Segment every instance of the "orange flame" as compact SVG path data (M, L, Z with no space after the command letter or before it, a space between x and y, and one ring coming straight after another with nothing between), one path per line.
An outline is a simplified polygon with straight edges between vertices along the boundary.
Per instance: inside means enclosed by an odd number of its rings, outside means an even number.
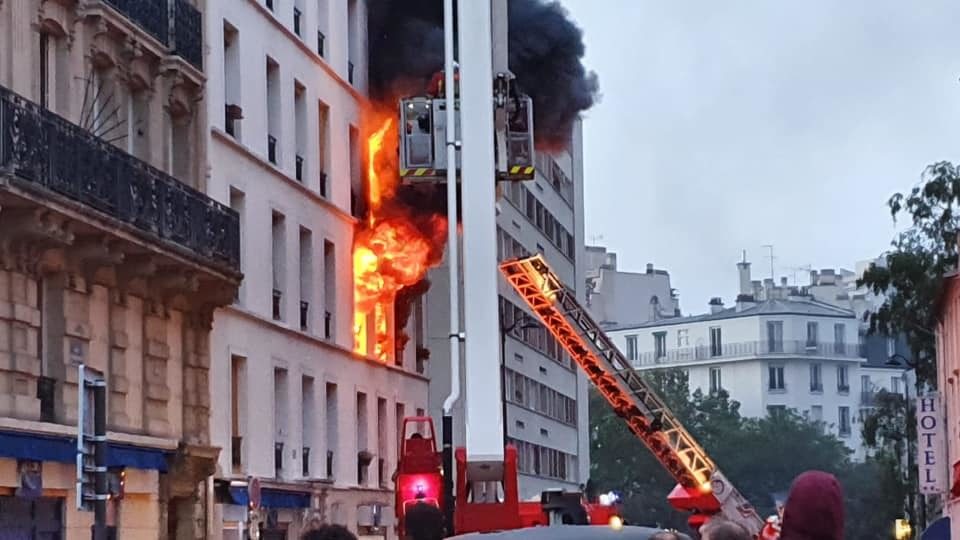
M394 336L390 332L390 321L397 293L403 288L416 284L437 261L436 247L441 244L446 232L446 222L441 218L432 217L424 219L392 204L399 182L395 152L389 150L397 147L397 133L390 128L394 125L391 110L377 117L375 111L367 111L371 121L365 123L367 147L366 162L368 214L365 225L355 236L353 255L354 287L354 350L360 354L373 356L386 363L393 351Z
M376 211L380 209L385 191L384 186L381 181L380 175L376 165L376 158L383 147L385 135L392 125L392 118L388 117L380 128L368 137L368 163L367 170L369 191L370 213L369 219L371 227L374 222L374 218Z

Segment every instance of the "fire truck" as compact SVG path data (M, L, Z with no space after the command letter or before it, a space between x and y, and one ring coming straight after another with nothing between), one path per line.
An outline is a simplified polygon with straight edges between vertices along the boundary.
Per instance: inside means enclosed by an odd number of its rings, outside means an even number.
M432 419L424 417L404 419L395 487L398 536L407 538L409 521L417 510L431 510L447 536L512 530L541 525L624 526L616 505L586 500L583 494L547 490L537 502L519 500L517 450L504 442L503 419L500 410L501 382L498 353L490 346L499 340L497 279L505 278L642 443L647 447L678 483L667 498L674 508L692 513L688 521L695 530L715 514L745 525L756 536L764 526L764 522L640 374L631 365L540 255L501 263L497 274L496 234L496 181L526 180L533 177L533 103L515 89L507 64L506 44L507 0L473 0L457 2L459 61L455 70L453 55L453 0L445 0L445 64L442 91L400 101L400 174L404 182L446 181L449 223L462 223L463 333L460 329L459 227L448 227L447 259L449 272L451 393L443 405L442 444L439 449ZM460 348L466 385L463 407L465 446L453 450L453 404L461 400ZM462 219L458 219L458 200L464 201Z

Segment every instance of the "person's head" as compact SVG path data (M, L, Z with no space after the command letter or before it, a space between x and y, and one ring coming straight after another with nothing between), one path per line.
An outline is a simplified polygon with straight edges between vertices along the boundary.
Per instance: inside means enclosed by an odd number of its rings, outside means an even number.
M357 537L346 528L340 525L326 524L303 533L300 538L302 540L357 540Z
M752 540L752 536L746 528L738 523L721 519L715 518L706 523L700 530L701 540Z
M841 485L833 475L819 471L808 471L800 475L794 480L784 507L783 519L780 540L842 540L844 536L844 503Z
M409 538L413 540L441 540L445 537L444 516L440 509L435 506L423 503L420 503L407 510L404 519L404 527Z
M648 540L682 540L678 533L671 531L660 531L651 536Z

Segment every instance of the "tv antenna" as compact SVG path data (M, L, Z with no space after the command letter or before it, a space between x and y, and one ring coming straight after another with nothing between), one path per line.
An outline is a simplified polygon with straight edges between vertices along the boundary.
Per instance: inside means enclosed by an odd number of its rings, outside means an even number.
M774 253L774 246L771 244L761 246L768 249L768 257L770 261L770 276L771 280L775 280L774 263L775 258Z

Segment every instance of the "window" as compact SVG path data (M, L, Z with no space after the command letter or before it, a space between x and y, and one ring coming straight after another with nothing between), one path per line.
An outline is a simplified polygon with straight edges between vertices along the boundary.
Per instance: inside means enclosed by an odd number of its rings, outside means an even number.
M845 325L841 323L834 324L834 344L835 354L842 355L846 355L845 333L846 335Z
M666 357L666 332L656 332L653 334L654 340L655 359L659 359Z
M896 394L900 394L902 392L901 387L901 380L902 380L900 376L891 377L891 392Z
M272 279L273 285L272 308L272 316L274 320L283 320L284 307L283 302L283 297L285 282L285 259L286 255L285 246L285 217L281 214L277 212L273 212L272 217Z
M780 353L784 352L783 347L783 321L767 321L767 348L769 353Z
M366 485L368 481L369 462L366 458L369 452L367 436L368 428L367 395L361 391L356 394L356 436L357 462L357 483L362 486Z
M281 97L279 64L268 57L266 63L267 97L267 155L269 162L276 165L280 160L279 137L282 131L281 122Z
M359 28L357 0L348 0L347 40L348 48L347 54L348 66L348 82L352 84L355 82L354 75L354 68L355 60L360 57L359 45L360 35L360 28Z
M311 473L314 469L311 462L312 458L311 450L314 446L313 441L314 413L316 405L314 391L314 379L309 376L303 376L301 382L301 430L302 436L301 469L301 473L304 478L311 478Z
M689 329L677 329L677 347L685 347L689 346Z
M813 348L817 347L818 343L818 323L812 321L807 323L807 331L806 348Z
M722 356L723 353L721 327L710 327L710 351L711 357L717 357Z
M302 22L303 6L303 0L297 0L293 10L293 27L294 33L298 36L302 37L303 31L302 33L303 20Z
M300 330L307 331L310 327L310 309L312 298L312 287L313 279L312 274L313 262L312 231L301 226L299 236L299 251L300 297L299 314Z
M329 0L317 0L317 54L322 57L325 57L325 34L328 29Z
M722 388L721 369L717 367L712 367L709 372L710 376L710 393L713 394L719 393Z
M850 412L849 407L845 406L841 406L839 409L839 434L842 436L849 436L851 433L850 416Z
M239 34L238 30L225 21L223 30L224 36L224 92L225 106L224 131L240 141L240 129L242 116L241 99L241 90L242 86L240 72L241 66L239 52Z
M383 398L377 398L377 441L378 463L377 469L379 486L386 487L389 478L388 465L386 458L389 454L387 439L387 400Z
M319 174L319 194L323 197L328 197L329 190L327 172L329 168L327 161L329 153L327 150L330 146L329 116L329 106L322 101L318 101L318 151L317 155Z
M810 420L813 422L823 422L823 409L821 405L813 405L811 408Z
M768 366L768 389L772 391L781 391L785 390L784 371L784 366Z
M229 191L230 201L230 208L238 213L240 225L240 246L241 272L245 267L244 262L245 248L244 250L245 227L245 194L241 191L231 186ZM245 285L242 279L237 293L236 301L242 304L245 296Z
M325 309L324 314L324 339L332 339L335 334L334 317L336 302L336 275L335 246L330 240L324 240L324 305Z
M837 367L837 377L838 391L842 393L849 392L850 389L848 377L848 367L843 365Z
M231 435L231 462L234 472L242 472L243 462L242 444L245 425L244 416L246 400L241 398L246 394L246 358L234 355L231 359Z
M360 195L363 193L363 175L359 141L360 133L357 127L350 125L348 133L351 196L351 212L354 217L362 218L362 207Z
M810 366L810 392L822 392L823 388L822 381L822 374L821 365L818 363L811 363Z
M306 90L304 86L297 81L294 81L294 103L295 125L295 177L297 181L304 182L306 177L306 163L305 159L307 147L307 121Z
M888 359L892 357L896 354L896 343L895 338L889 336L886 340L886 346Z
M870 379L869 375L861 375L861 392L864 393L873 392L873 386Z
M773 417L783 416L786 412L786 405L771 405L767 406L767 410L768 416Z
M274 421L275 433L274 440L275 474L277 478L282 478L284 469L284 450L287 434L287 421L289 417L287 408L288 394L287 369L274 368Z
M626 336L626 353L627 359L632 361L637 360L638 353L637 348L637 335Z
M336 451L338 447L338 389L336 384L332 383L326 383L325 388L325 429L326 441L325 472L328 479L334 479L336 470L335 463Z

